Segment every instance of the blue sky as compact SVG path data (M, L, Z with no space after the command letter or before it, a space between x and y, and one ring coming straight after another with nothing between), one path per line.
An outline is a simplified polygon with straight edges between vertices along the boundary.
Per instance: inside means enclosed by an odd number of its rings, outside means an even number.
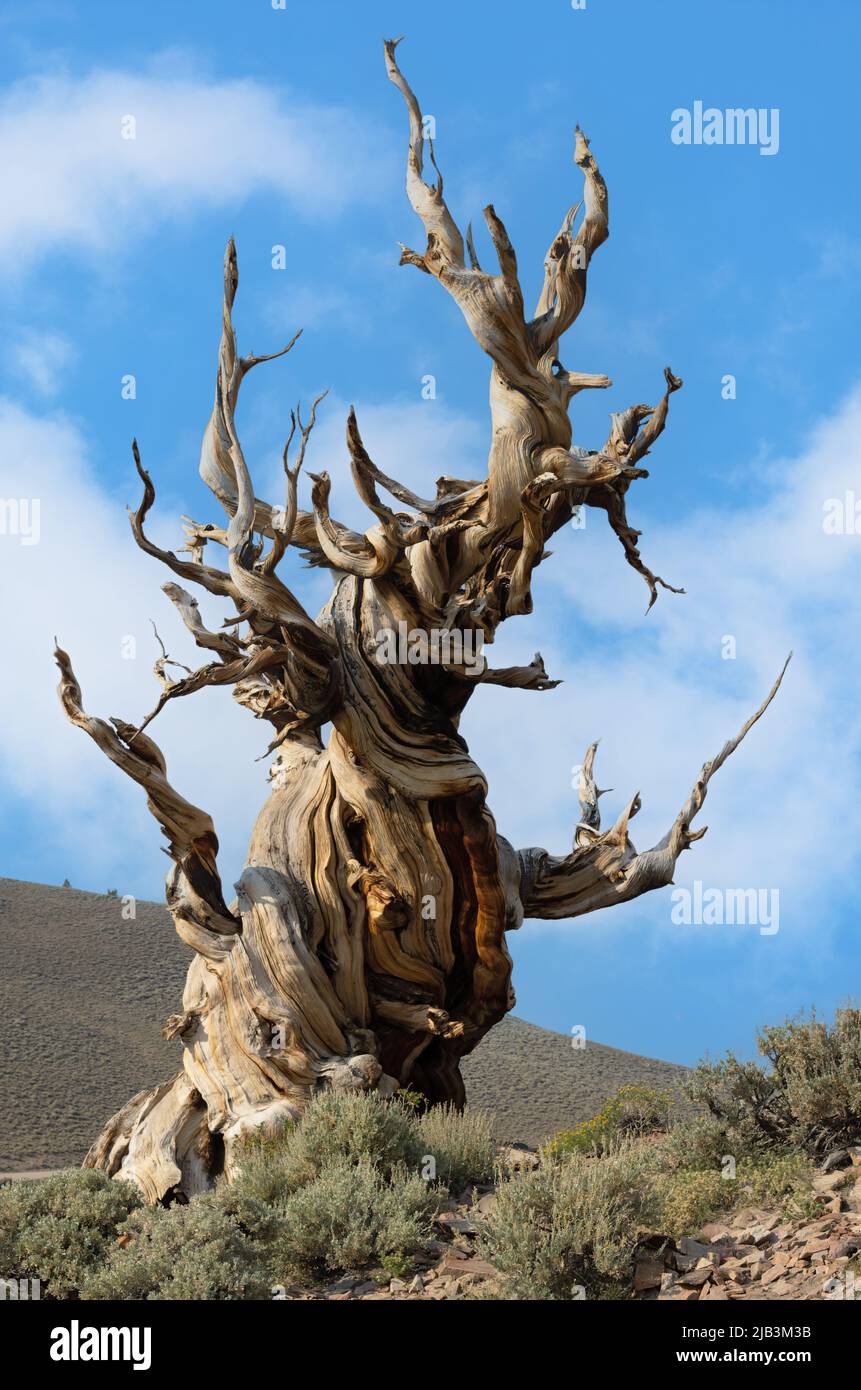
M631 832L642 849L661 837L699 770L762 697L790 647L797 653L778 703L715 782L702 820L711 830L679 866L677 884L780 891L780 930L673 924L669 889L622 909L566 924L529 923L512 939L519 1014L546 1026L683 1062L731 1046L749 1055L756 1026L813 1003L825 1014L861 989L861 952L853 899L859 859L858 534L824 534L823 507L860 487L861 404L856 68L861 22L856 4L638 2L436 5L430 13L399 4L211 3L203 5L9 4L0 23L0 143L4 151L0 499L40 498L40 544L0 534L6 665L2 696L0 873L160 898L164 863L141 797L59 713L49 647L54 631L72 653L90 711L136 718L153 704L151 617L180 661L188 650L159 588L166 576L131 545L123 507L138 498L129 445L135 433L158 489L156 536L176 546L179 512L219 519L196 473L200 436L211 406L224 242L236 237L241 275L236 317L243 350L273 351L304 325L304 337L285 361L259 369L246 388L239 424L258 490L280 501L279 454L290 406L330 388L308 462L333 474L333 511L358 521L340 444L347 406L354 401L370 451L385 470L429 486L441 472L480 477L486 463L488 363L440 286L398 261L397 241L421 244L403 189L404 109L384 73L381 38L405 32L400 62L437 127L436 150L454 216L473 225L486 259L480 209L492 200L516 246L527 301L538 296L545 251L581 184L571 158L574 121L585 128L610 190L611 237L592 263L586 308L563 346L567 367L611 375L613 388L574 399L575 442L597 448L607 436L607 411L659 397L666 362L686 381L629 509L647 562L688 595L663 594L646 619L644 587L593 513L584 532L561 533L535 581L536 614L504 628L493 663L528 660L539 646L561 687L544 695L488 690L476 696L463 728L488 780L500 830L517 844L566 850L577 814L570 770L596 736L609 816L639 787L644 807ZM227 884L238 874L251 822L264 792L264 732L222 692L207 692L164 716L159 731L178 788L214 812ZM779 150L769 157L750 145L674 145L671 112L695 103L779 111ZM325 579L287 568L310 608L326 599ZM136 140L119 138L123 116L136 116ZM272 270L272 246L286 247L286 270ZM124 374L136 377L136 399L121 396ZM127 635L138 643L134 661L120 655ZM426 375L436 378L436 398L421 398ZM721 395L727 373L736 379L735 399Z

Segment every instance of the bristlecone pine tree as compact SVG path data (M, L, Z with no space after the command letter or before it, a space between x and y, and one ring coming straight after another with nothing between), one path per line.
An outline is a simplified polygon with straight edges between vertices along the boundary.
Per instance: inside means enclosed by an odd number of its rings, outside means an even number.
M442 176L425 183L422 113L387 41L386 73L404 99L409 119L406 189L428 239L422 253L403 247L401 261L435 278L458 304L474 337L491 359L491 444L485 481L440 477L434 498L424 499L374 466L351 411L345 434L354 485L376 522L362 535L336 522L329 512L330 478L312 475L311 512L297 505L298 478L319 402L293 428L284 453L287 505L276 508L256 498L235 425L236 400L245 374L266 357L238 357L231 315L239 277L233 242L225 257L223 317L214 406L202 443L200 474L229 517L228 525L186 523L188 560L155 546L143 528L156 493L133 445L144 496L130 523L136 543L180 577L232 602L235 612L218 632L205 628L195 599L175 582L163 588L210 662L174 681L164 654L155 667L163 688L152 717L170 701L211 685L231 685L237 701L273 726L271 792L256 822L235 902L226 904L216 864L218 842L210 816L172 789L162 753L143 728L87 715L68 654L56 649L63 709L127 775L140 784L169 844L168 902L178 934L194 951L180 1012L163 1029L183 1043L183 1068L172 1080L134 1096L108 1123L84 1162L136 1182L151 1201L202 1190L231 1165L236 1140L250 1130L291 1122L320 1088L419 1090L432 1102L464 1102L459 1062L514 1005L506 934L528 918L568 919L670 884L677 857L704 831L690 829L711 778L774 697L779 679L760 710L702 771L684 807L659 845L637 854L627 835L640 798L634 796L611 829L601 831L591 745L580 774L580 815L570 852L555 856L538 847L517 851L499 835L486 801L486 782L458 731L460 713L482 683L540 692L552 687L539 654L525 666L493 670L482 663L380 661L379 635L393 631L478 634L490 643L500 621L531 611L530 579L550 537L582 506L602 510L654 601L662 580L645 566L625 510L629 485L647 475L640 463L665 426L670 395L683 384L668 368L662 400L614 413L608 441L597 452L574 447L567 405L578 391L610 386L609 378L564 369L558 342L583 308L591 256L608 236L607 190L585 135L577 129L574 156L585 182L585 212L577 228L572 207L546 253L543 288L533 317L526 315L513 246L492 205L484 213L500 270L492 275L478 265L470 229L463 238L444 200ZM277 575L290 544L333 574L335 592L315 621ZM223 547L225 568L204 562L207 544Z

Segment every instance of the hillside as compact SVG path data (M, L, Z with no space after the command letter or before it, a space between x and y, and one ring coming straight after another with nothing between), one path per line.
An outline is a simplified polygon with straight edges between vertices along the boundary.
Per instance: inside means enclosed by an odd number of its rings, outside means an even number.
M179 1066L180 1046L160 1038L161 1023L177 1009L191 953L177 938L165 906L138 900L135 920L124 920L121 898L0 878L0 930L3 946L3 969L0 981L0 1044L4 1060L0 1089L0 1173L78 1164L104 1121L136 1091L169 1077ZM676 1084L685 1069L590 1042L584 1050L573 1050L570 1039L511 1016L494 1030L463 1065L470 1103L494 1112L499 1138L535 1144L557 1129L591 1116L620 1085L637 1082L663 1088Z

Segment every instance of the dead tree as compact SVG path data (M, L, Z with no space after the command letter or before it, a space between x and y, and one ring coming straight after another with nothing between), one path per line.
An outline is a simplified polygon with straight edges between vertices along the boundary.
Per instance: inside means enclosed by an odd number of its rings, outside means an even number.
M482 683L540 692L552 687L539 654L523 667L500 669L458 660L455 642L441 660L383 660L380 641L389 632L491 640L502 620L531 611L531 577L551 538L581 505L602 511L653 600L665 582L646 567L626 511L628 489L647 474L641 463L665 426L670 396L683 384L667 367L663 397L613 414L609 438L598 451L573 447L568 407L576 392L610 386L608 378L565 368L559 342L582 310L592 256L608 235L608 192L584 133L577 129L573 158L586 184L582 220L571 207L546 253L543 288L533 316L525 312L514 249L492 205L484 213L499 270L491 274L479 266L470 228L464 238L446 205L441 174L427 184L421 110L387 42L385 66L409 113L406 193L427 234L422 252L402 247L401 261L431 276L452 296L491 363L491 444L485 480L438 479L435 497L422 498L374 465L352 410L347 420L346 445L355 487L375 520L361 535L330 516L330 477L311 475L310 512L298 508L298 479L317 410L295 415L284 455L286 502L278 508L257 499L234 421L245 374L265 358L238 355L232 317L239 272L232 241L225 257L223 317L214 406L202 443L200 474L226 511L226 526L186 521L187 559L159 548L145 533L155 489L133 445L144 498L130 518L135 542L183 580L229 601L235 611L216 632L205 627L193 595L175 581L163 588L208 660L196 670L170 673L164 652L155 667L162 689L153 713L138 727L87 715L68 654L57 648L63 709L141 787L168 843L167 900L179 935L194 951L180 1012L167 1022L164 1035L182 1039L182 1070L171 1081L135 1096L106 1125L85 1163L135 1181L150 1200L201 1190L230 1165L234 1144L247 1131L291 1121L320 1088L420 1090L430 1102L464 1102L459 1062L514 1005L506 934L528 918L569 918L623 902L670 883L677 858L704 831L690 828L713 775L767 707L780 682L739 733L703 768L687 801L659 845L639 854L628 837L640 800L634 795L610 829L601 830L591 745L580 773L580 816L569 853L514 848L497 833L482 775L458 730L460 713ZM211 685L230 686L237 701L272 726L270 792L255 825L235 901L226 902L216 863L218 843L210 816L173 790L163 755L144 728L169 702ZM334 592L315 620L277 574L288 545L333 574ZM203 558L214 545L224 554L220 567Z

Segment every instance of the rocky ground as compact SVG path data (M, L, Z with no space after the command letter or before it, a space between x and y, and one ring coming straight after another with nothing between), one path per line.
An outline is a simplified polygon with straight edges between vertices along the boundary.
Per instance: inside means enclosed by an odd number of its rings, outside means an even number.
M643 1233L629 1296L640 1301L861 1299L861 1270L857 1272L861 1247L861 1146L831 1157L828 1170L814 1176L811 1197L818 1214L785 1223L778 1212L746 1208L677 1242L659 1233ZM484 1187L445 1204L436 1221L437 1237L415 1261L416 1272L408 1278L350 1277L313 1289L290 1287L279 1290L276 1296L288 1300L438 1301L494 1295L497 1271L473 1252L481 1218L494 1204L493 1187ZM509 1146L504 1152L512 1167L537 1165L539 1156L525 1147Z
M861 1299L861 1271L857 1257L861 1251L861 1146L831 1156L825 1170L814 1177L812 1199L822 1214L782 1223L779 1213L750 1209L735 1213L730 1221L711 1223L698 1233L700 1239L684 1238L676 1244L654 1236L655 1250L637 1262L633 1286L638 1297L666 1300L733 1299L782 1300Z

